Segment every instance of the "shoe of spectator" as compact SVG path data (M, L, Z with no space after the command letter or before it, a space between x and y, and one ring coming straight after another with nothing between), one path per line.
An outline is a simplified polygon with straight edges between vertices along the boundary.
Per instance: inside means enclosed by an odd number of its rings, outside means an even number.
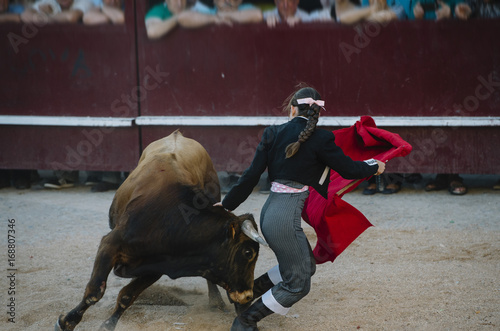
M375 183L373 183L371 184L365 188L364 189L362 193L364 195L373 195L379 192Z
M453 195L465 195L467 192L467 188L461 181L457 180L454 180L450 182L448 190Z
M95 177L94 176L91 176L87 177L87 178L85 182L85 186L93 186L99 184L100 181Z
M31 186L31 189L34 190L41 190L45 189L45 183L49 182L49 180L45 178L34 182Z
M433 191L437 191L442 190L446 188L446 182L443 180L439 178L431 181L428 183L426 185L424 189L428 192Z
M21 177L14 180L14 187L21 190L24 189L29 189L31 186L30 179Z
M45 189L46 188L59 189L66 188L70 188L75 186L74 182L68 181L64 179L58 179L60 180L54 179L56 180L51 180L44 184Z
M497 182L493 187L493 190L500 190L500 180L498 181Z
M91 188L91 192L103 192L111 190L116 190L121 185L107 182L99 182Z
M394 183L386 186L382 192L384 194L393 194L399 192L401 188L401 185L399 184Z

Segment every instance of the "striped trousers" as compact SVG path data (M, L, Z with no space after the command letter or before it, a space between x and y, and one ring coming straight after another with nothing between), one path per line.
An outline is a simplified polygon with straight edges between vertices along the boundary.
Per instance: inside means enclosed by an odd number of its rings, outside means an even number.
M270 309L279 314L285 315L291 306L310 292L311 278L316 269L316 263L309 243L301 226L301 215L304 203L310 192L306 191L299 193L279 193L271 192L261 211L260 224L263 235L278 259L278 266L272 269L267 273L275 286L262 296L263 303ZM291 187L302 188L302 184L290 181L280 180L279 182Z

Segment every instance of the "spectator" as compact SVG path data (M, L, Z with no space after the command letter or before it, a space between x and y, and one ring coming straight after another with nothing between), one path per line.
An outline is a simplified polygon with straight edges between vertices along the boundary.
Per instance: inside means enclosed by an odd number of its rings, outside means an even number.
M500 18L500 0L467 0L466 2L462 2L457 4L455 8L455 16L460 19L465 20L469 18Z
M145 18L145 22L148 38L153 39L158 39L172 31L178 24L179 16L187 9L193 6L196 0L165 0L165 1L152 7L147 13ZM185 18L189 20L189 17Z
M300 0L297 8L304 10L309 14L310 14L308 18L312 21L336 21L335 6L335 0Z
M447 0L446 2L442 1L434 0L421 0L416 3L412 10L414 19L421 19L440 20L445 19L452 18L455 7L456 0Z
M384 8L389 9L389 12L385 13L385 15L383 10L380 14L380 10L378 15L382 15L381 20L377 20L376 14L375 16L375 20L381 22L383 22L395 20L404 20L408 19L408 16L403 5L404 4L406 0L386 0L386 4ZM387 20L383 21L384 15L388 18ZM369 0L362 0L366 2ZM369 4L368 2L367 5Z
M178 17L178 22L182 27L191 28L196 28L212 24L224 24L232 26L233 23L245 24L246 23L257 23L262 21L262 11L252 4L242 4L242 0L214 0L215 7L212 8L198 2L191 8Z
M457 174L438 174L435 179L428 183L425 187L425 191L435 191L445 189L447 188L451 195L463 195L467 193L467 187L463 183L463 179Z
M397 193L401 190L402 184L404 181L412 184L420 182L422 178L421 174L417 173L406 174L398 173L391 173L387 174L384 174L378 177L381 182L381 187L377 187L376 177L371 177L368 181L368 186L361 192L365 195L372 195L376 193L391 194Z
M368 186L361 192L365 195L372 195L376 193L391 194L399 192L401 188L403 177L399 174L385 174L378 177L381 182L379 187L375 176L371 177L368 181Z
M84 14L93 7L92 0L39 0L34 3L33 7L25 10L21 15L21 21L28 23L76 23L80 22Z
M74 187L77 182L78 184L79 172L77 171L69 171L56 170L54 173L55 177L44 184L44 188L58 189L69 188Z
M378 187L376 178L374 176L367 180L368 186L364 188L364 189L362 192L363 195L373 195L380 192L380 188ZM379 180L382 180L381 177L382 176L379 176Z
M9 3L9 0L0 0L0 23L5 23L9 22L18 23L21 21L20 16L24 9L23 5L19 4L15 4Z
M322 8L323 11L327 11L329 13L332 20L336 21L336 15L335 0L322 0L320 1Z
M406 15L403 6L395 2L395 0L372 0L358 4L349 0L337 0L336 7L337 21L344 24L355 24L364 21L372 21L382 23L397 20L402 20L406 18Z
M275 8L271 10L265 11L263 15L267 25L271 28L276 26L277 23L286 22L291 28L300 22L327 21L332 21L332 17L330 14L330 9L326 9L316 10L309 13L298 7L299 3L299 0L275 0Z
M116 24L124 24L123 0L94 0L94 6L85 13L83 17L83 23L87 25L95 25L111 23Z

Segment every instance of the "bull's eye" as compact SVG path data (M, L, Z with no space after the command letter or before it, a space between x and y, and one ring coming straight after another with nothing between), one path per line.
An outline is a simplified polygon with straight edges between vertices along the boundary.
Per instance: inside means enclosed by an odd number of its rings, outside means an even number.
M254 255L252 250L248 249L247 249L243 251L243 255L249 260L253 258L253 254Z

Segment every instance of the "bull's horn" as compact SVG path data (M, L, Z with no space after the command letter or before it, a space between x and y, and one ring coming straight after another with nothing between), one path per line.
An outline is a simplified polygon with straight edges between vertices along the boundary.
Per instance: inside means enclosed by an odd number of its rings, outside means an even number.
M242 225L242 230L244 234L245 234L251 239L263 245L268 247L269 246L267 243L257 231L250 220L245 220Z

